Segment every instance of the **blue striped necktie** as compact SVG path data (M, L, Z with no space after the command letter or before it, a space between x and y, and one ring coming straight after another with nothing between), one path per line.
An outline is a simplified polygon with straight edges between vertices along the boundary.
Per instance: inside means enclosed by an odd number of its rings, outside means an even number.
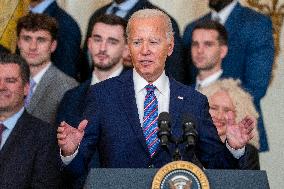
M30 79L30 87L29 92L25 100L25 107L28 107L29 105L34 91L33 91L36 85L36 82L32 79Z
M146 87L147 93L145 97L144 106L143 126L143 131L147 146L151 157L155 154L157 149L159 145L159 140L157 136L158 124L158 120L157 122L158 116L158 102L156 97L153 91L157 88L149 83Z

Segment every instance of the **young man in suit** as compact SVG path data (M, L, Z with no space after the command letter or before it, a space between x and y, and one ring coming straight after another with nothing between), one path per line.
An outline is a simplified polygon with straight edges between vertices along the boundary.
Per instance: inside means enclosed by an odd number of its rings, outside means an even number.
M86 97L88 93L90 86L110 78L115 77L125 72L126 70L123 66L123 58L129 55L126 39L126 30L127 22L123 19L117 16L113 15L101 15L95 19L94 23L92 33L88 40L88 50L91 56L93 65L93 70L91 79L87 80L79 86L69 90L65 94L58 108L56 121L58 125L63 121L65 121L70 124L76 126L80 123L86 106Z
M196 68L198 73L195 79L195 89L198 90L201 88L206 87L213 83L217 80L222 77L223 70L221 66L223 58L227 55L228 50L227 41L228 39L226 30L223 25L215 21L209 20L197 23L193 29L192 35L191 48L191 56L193 64Z
M234 130L235 125L229 124L228 129L237 133L235 137L228 136L226 145L222 144L212 123L208 110L207 99L195 90L176 81L166 76L164 71L166 58L173 52L174 44L173 32L170 19L166 14L161 11L153 9L143 9L133 14L128 23L127 29L128 43L133 63L134 69L118 77L100 83L92 87L87 100L86 119L81 122L77 129L63 122L58 129L58 141L62 154L62 159L69 170L76 174L81 174L88 170L88 166L98 159L99 167L126 168L137 168L160 167L172 161L171 153L175 150L174 144L169 144L168 151L160 146L160 141L157 137L158 128L157 123L158 113L169 112L171 116L171 130L173 135L182 136L182 114L189 113L196 119L198 135L198 140L194 153L204 168L234 168L239 157L243 155L245 143L252 137L250 130L254 128L254 121L248 117L240 123L240 130ZM194 157L187 149L184 144L179 147L184 161L192 161ZM78 151L79 142L80 146Z
M224 25L228 33L228 53L222 62L223 76L226 77L230 77L241 80L243 88L249 92L253 97L256 108L260 116L258 120L258 128L260 135L261 146L260 151L266 151L269 149L261 111L260 102L261 98L265 95L269 84L274 56L274 49L272 29L272 24L270 18L247 7L243 7L237 0L209 0L209 7L211 8L211 12L190 24L186 28L183 37L184 44L187 49L190 49L191 35L195 24L199 21L212 19L217 20ZM196 74L196 69L193 75L193 79Z
M41 120L30 115L24 108L24 99L29 90L29 76L30 72L26 61L17 55L7 54L1 54L0 57L0 189L7 189L46 188L53 189L59 188L60 180L60 157L58 154L58 147L56 139L56 129Z
M19 19L17 25L17 38L18 36L17 44L21 55L27 62L29 66L31 74L30 82L31 86L25 105L28 112L37 117L51 124L55 124L56 113L57 107L66 91L76 86L77 82L72 78L68 76L55 67L51 61L51 55L55 50L57 46L57 42L56 38L57 34L57 24L55 19L46 15L40 14L30 14Z
M139 10L147 8L152 9L161 9L151 3L147 0L113 0L113 1L95 11L91 17L90 16L86 37L83 49L84 56L87 57L87 43L88 39L91 35L93 23L96 17L103 14L113 14L123 18L126 20L129 20L130 16L135 12ZM174 77L178 81L183 82L185 79L185 70L184 72L185 67L183 59L183 49L182 42L178 25L172 16L171 19L173 26L175 42L175 47L172 55L167 58L165 69L167 75Z
M81 39L81 32L79 27L77 23L68 13L58 6L56 0L30 0L30 12L32 13L45 14L55 18L59 26L57 40L57 47L51 57L53 64L63 72L73 78L78 78L80 67L79 63Z

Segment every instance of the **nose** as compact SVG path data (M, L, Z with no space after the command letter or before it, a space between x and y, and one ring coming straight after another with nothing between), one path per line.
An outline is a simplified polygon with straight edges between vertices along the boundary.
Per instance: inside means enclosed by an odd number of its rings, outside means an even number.
M146 42L144 42L142 46L141 53L144 55L148 55L150 53L149 44Z
M6 86L4 81L2 80L4 79L0 79L0 88L1 90L5 88Z
M30 49L33 50L37 49L37 41L35 40L31 40L29 46Z
M100 51L106 51L107 44L106 41L102 41L100 44Z
M197 48L197 52L200 54L204 52L204 49L202 45L198 45Z
M221 110L219 110L215 113L215 117L219 120L222 121L220 120L225 120L225 112Z

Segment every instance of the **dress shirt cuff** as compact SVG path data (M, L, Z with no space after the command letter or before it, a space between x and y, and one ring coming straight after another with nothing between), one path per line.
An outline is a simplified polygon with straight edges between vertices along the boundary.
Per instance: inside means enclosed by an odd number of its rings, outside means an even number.
M68 156L64 156L63 157L62 152L60 148L60 156L62 161L64 165L67 165L71 163L71 162L75 157L78 153L79 147L78 147L74 153L72 155Z
M228 142L227 141L226 139L226 146L233 156L237 159L238 159L244 155L245 151L245 145L243 148L239 149L237 149L237 150L229 146Z

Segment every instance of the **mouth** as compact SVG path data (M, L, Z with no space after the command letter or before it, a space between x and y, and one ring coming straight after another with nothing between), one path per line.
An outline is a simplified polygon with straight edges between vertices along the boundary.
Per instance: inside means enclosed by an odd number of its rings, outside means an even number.
M108 56L106 55L97 55L96 57L101 61L102 61L108 58Z
M154 62L150 60L140 60L139 63L146 66L149 65L153 64Z
M34 53L29 53L27 54L28 58L34 58L38 56L38 54Z

